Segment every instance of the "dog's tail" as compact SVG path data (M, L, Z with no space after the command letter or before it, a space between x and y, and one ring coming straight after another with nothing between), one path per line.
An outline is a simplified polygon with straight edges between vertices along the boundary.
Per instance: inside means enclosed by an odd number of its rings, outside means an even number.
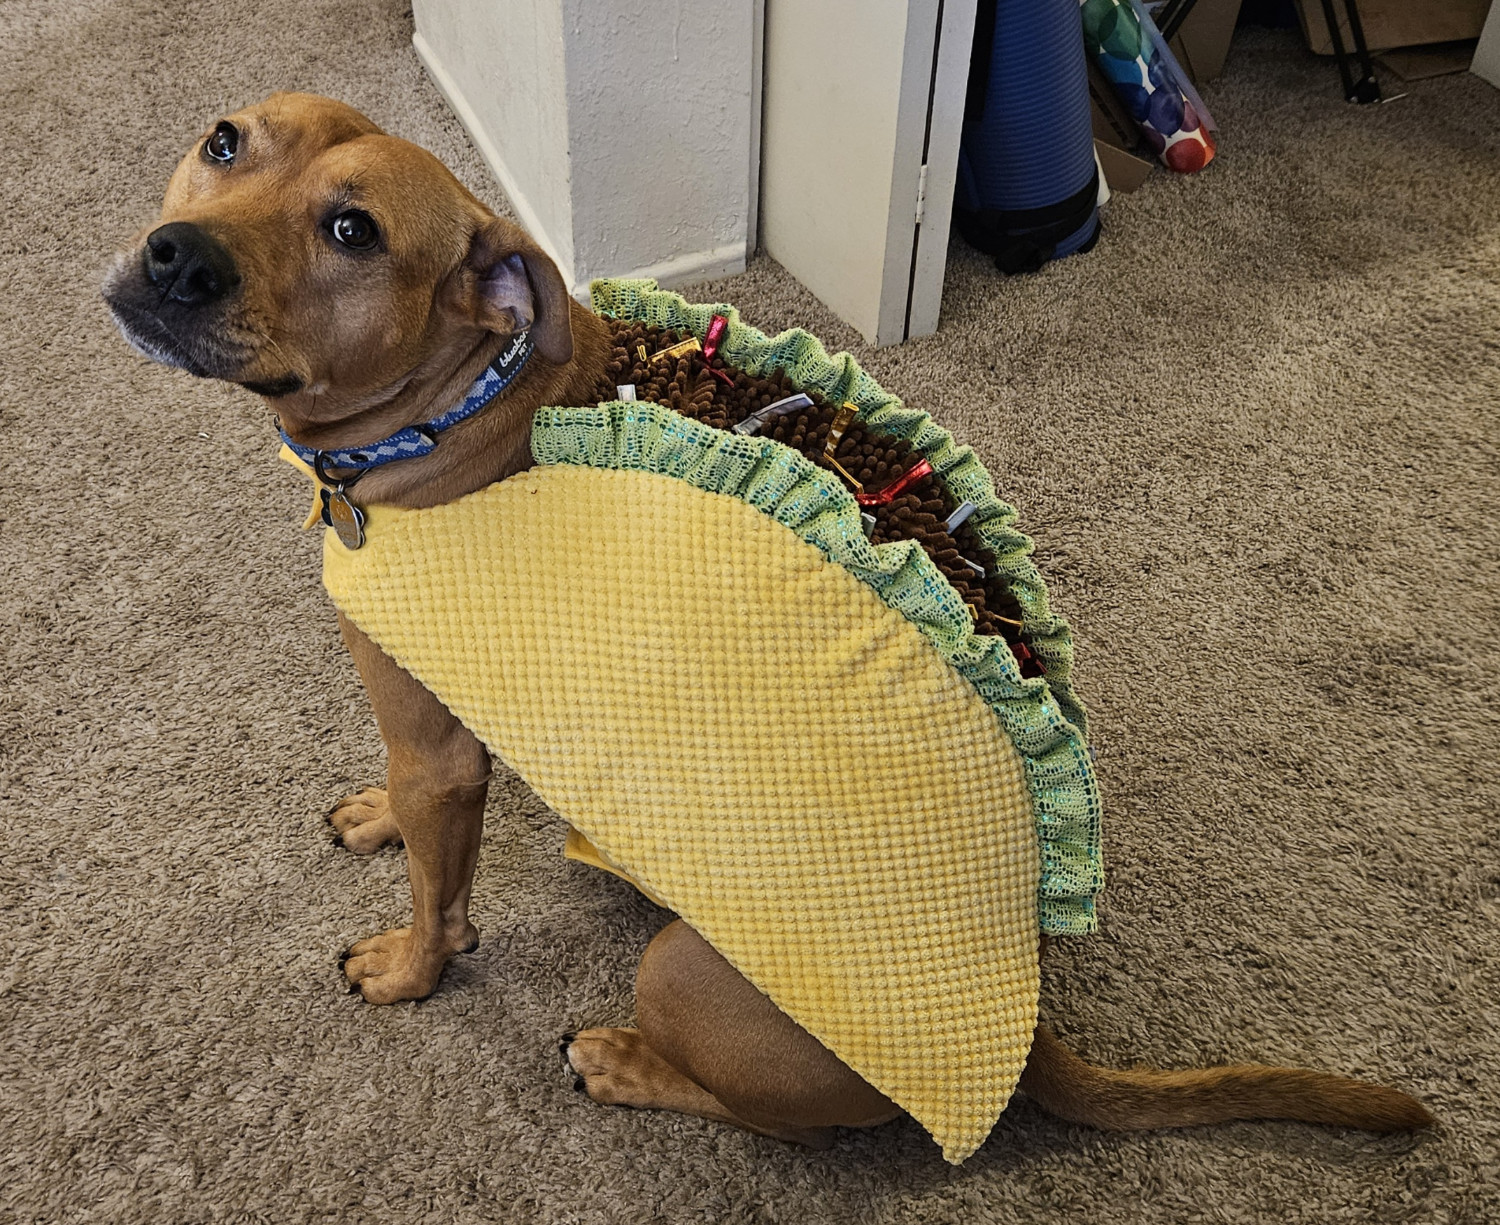
M1046 1111L1063 1119L1114 1131L1186 1126L1242 1119L1291 1119L1385 1132L1423 1128L1436 1122L1418 1101L1396 1090L1339 1076L1299 1069L1247 1064L1168 1072L1144 1067L1123 1072L1092 1066L1071 1053L1046 1026L1039 1025L1018 1087Z

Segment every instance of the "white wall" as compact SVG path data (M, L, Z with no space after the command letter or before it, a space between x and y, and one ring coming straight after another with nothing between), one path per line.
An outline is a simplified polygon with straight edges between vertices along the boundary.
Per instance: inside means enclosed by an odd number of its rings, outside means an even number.
M667 285L741 269L749 242L755 130L755 0L414 0L417 51L509 196L524 225L553 256L576 293L597 276L654 276Z
M520 3L510 0L413 0L416 50L497 177L524 225L566 271L574 261L572 233L562 10L558 3Z

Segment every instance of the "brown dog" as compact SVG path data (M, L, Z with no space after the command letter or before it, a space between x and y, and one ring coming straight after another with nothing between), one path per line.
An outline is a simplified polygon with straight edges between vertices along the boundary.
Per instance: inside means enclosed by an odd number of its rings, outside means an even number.
M554 264L521 230L486 210L427 152L393 137L343 104L308 95L279 94L217 123L179 164L166 190L160 223L115 262L104 296L127 339L149 357L203 376L229 380L265 397L293 442L322 451L362 446L435 418L455 404L519 331L528 329L536 352L507 387L425 452L360 474L361 501L420 508L443 503L529 468L529 425L539 405L587 403L609 351L605 325L571 299ZM693 931L677 920L655 937L636 977L639 1029L598 1029L564 1037L564 1054L597 1101L680 1110L808 1144L827 1144L832 1126L870 1126L901 1112L781 1012ZM488 751L442 704L346 619L340 628L371 698L388 755L388 785L346 798L330 814L345 846L361 854L404 841L413 893L413 923L355 943L342 966L349 981L371 1004L423 998L435 989L446 959L478 942L467 913L490 771ZM1044 1108L1067 1119L1110 1128L1151 1128L1243 1118L1291 1118L1384 1130L1424 1127L1433 1119L1419 1103L1396 1091L1331 1075L1250 1065L1180 1072L1102 1070L1081 1062L1039 1026L1020 1087Z

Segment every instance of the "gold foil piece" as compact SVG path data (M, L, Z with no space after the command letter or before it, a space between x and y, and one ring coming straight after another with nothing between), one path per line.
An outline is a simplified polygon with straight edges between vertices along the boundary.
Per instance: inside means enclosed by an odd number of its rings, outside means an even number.
M845 430L858 414L858 408L847 400L838 411L831 425L824 450L824 457L832 461Z
M848 472L835 458L835 453L845 431L858 414L858 406L846 401L838 411L831 425L825 446L823 456L832 466L853 488L856 493L863 494L864 486Z
M702 352L701 342L695 337L689 337L688 339L659 351L651 356L649 360L653 362L664 357L680 357L692 352Z
M824 456L833 467L853 488L857 494L861 494L865 491L863 485L855 478L835 459L830 456Z

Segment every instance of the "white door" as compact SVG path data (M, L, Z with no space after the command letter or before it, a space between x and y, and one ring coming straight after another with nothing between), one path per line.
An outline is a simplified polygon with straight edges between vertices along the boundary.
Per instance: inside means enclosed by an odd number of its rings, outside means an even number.
M977 0L766 0L761 148L760 237L767 252L877 346L936 331Z

